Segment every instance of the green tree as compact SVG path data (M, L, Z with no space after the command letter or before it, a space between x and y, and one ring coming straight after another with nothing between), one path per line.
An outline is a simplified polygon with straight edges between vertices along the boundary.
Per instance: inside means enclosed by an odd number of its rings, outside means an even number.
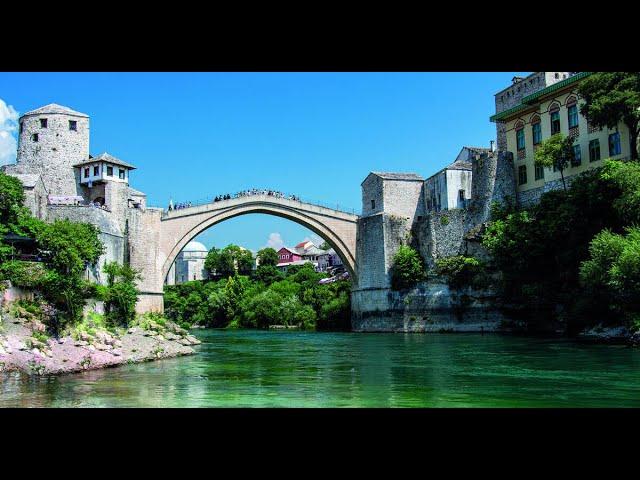
M213 276L217 274L220 267L220 254L221 250L215 247L212 247L207 254L204 265L206 270L208 271L211 276Z
M278 262L278 255L275 249L268 247L258 251L257 254L260 266L271 266L275 267Z
M66 321L75 322L79 319L87 296L93 294L92 288L87 281L83 279L83 274L88 266L95 266L105 248L99 239L99 230L94 225L83 223L78 223L67 220L57 220L53 223L45 225L37 231L36 240L48 270L44 280L43 294L57 307L64 313ZM59 324L54 326L54 330L58 330Z
M548 168L552 167L560 171L563 187L565 191L567 189L564 176L564 170L568 167L574 156L573 151L573 139L570 137L565 137L562 133L557 133L542 142L534 153L535 165Z
M638 150L637 143L640 125L640 72L598 72L589 76L578 85L578 92L585 102L580 109L581 114L585 116L593 126L604 128L615 128L621 121L628 127L630 134L630 148L632 159L638 160Z
M438 274L447 277L449 285L454 288L458 288L471 285L483 271L483 264L477 258L460 255L440 258L436 262L436 270Z
M640 227L628 228L626 235L615 234L608 230L604 230L595 237L590 244L590 258L582 263L580 269L580 278L589 293L597 296L609 306L613 313L620 314L629 322L636 322L636 327L640 327Z
M205 268L213 275L225 277L233 276L237 273L248 274L252 271L253 265L253 257L251 252L236 245L231 244L220 250L214 247L209 251L205 260Z
M419 253L414 249L408 246L402 245L393 257L392 270L392 276L391 283L394 290L408 289L416 285L416 283L424 279L426 274L425 267L423 260Z
M255 275L255 279L263 283L268 286L275 282L282 280L284 277L283 273L274 266L270 265L262 265L262 264L257 267Z
M105 263L103 270L107 275L107 284L104 290L104 302L105 318L110 325L117 326L128 326L135 318L135 308L139 294L139 290L137 289L136 282L142 280L140 273L127 264L121 265L116 262Z
M22 209L25 198L22 182L18 179L2 172L0 172L0 224L7 225L14 223L20 210Z
M329 243L325 241L323 241L323 242L318 248L322 249L320 250L326 250L324 251L331 249L331 247Z

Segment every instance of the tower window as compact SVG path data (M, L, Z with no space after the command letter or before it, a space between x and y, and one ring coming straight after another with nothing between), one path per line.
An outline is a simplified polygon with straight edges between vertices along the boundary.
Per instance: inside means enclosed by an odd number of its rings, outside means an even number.
M107 176L113 176L113 167L111 166L107 166Z
M32 141L34 142L38 142L39 140L39 135L37 133L33 133L35 134L32 134Z
M48 120L46 118L42 118L41 120L40 118L40 124L41 128L47 128L48 126Z
M459 200L462 202L464 202L465 198L465 191L464 189L460 189L459 192Z
M90 170L87 166L84 170L84 177L87 178L89 177Z
M371 202L371 208L372 210L375 209L375 200L372 199Z
M98 176L100 172L100 167L98 166L94 166L94 170L93 172L94 176Z
M69 120L69 130L76 131L77 131L77 121L73 120Z
M125 170L123 169L119 169L119 179L120 179L124 180L125 178Z
M20 122L19 127L19 132L22 133L23 133L24 127L24 122Z

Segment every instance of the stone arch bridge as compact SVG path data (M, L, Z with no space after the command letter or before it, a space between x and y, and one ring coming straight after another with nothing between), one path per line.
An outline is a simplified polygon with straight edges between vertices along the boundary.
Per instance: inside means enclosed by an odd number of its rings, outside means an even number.
M132 245L132 264L141 270L144 279L141 288L141 301L138 306L141 311L161 310L164 281L176 257L188 242L207 229L216 224L232 218L251 213L263 213L288 219L304 226L323 238L339 255L353 279L356 280L356 236L358 215L305 202L264 194L255 194L169 211L159 211L154 225L136 227L147 231L147 238L138 245ZM143 260L141 265L134 257Z

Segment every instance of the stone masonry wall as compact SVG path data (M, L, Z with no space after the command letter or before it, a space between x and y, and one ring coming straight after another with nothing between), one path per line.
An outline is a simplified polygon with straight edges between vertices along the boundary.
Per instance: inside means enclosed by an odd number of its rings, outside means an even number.
M89 118L65 114L49 114L28 115L21 118L22 130L18 138L17 164L10 166L10 171L17 173L30 173L42 175L43 180L50 195L79 195L79 189L77 175L73 165L87 159L89 155ZM77 124L77 131L69 130L69 120L75 120ZM47 128L41 128L40 119L47 118ZM38 142L33 141L33 134L38 134Z
M98 208L78 206L54 206L50 205L47 209L47 221L52 222L56 220L66 219L76 222L84 222L94 224L100 231L99 238L105 246L105 251L98 261L96 266L90 268L89 274L89 278L95 282L102 283L106 280L103 270L105 263L115 261L122 264L124 260L124 248L125 242L124 235L118 224L117 220L113 214L104 210Z

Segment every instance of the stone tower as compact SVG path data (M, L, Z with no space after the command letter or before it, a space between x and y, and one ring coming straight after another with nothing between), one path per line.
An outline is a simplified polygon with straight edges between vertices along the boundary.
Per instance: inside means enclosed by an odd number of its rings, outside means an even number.
M17 158L17 163L7 169L7 173L30 174L41 175L49 195L81 195L76 170L72 166L89 159L89 116L66 107L55 104L50 104L24 114L19 118L19 132Z

